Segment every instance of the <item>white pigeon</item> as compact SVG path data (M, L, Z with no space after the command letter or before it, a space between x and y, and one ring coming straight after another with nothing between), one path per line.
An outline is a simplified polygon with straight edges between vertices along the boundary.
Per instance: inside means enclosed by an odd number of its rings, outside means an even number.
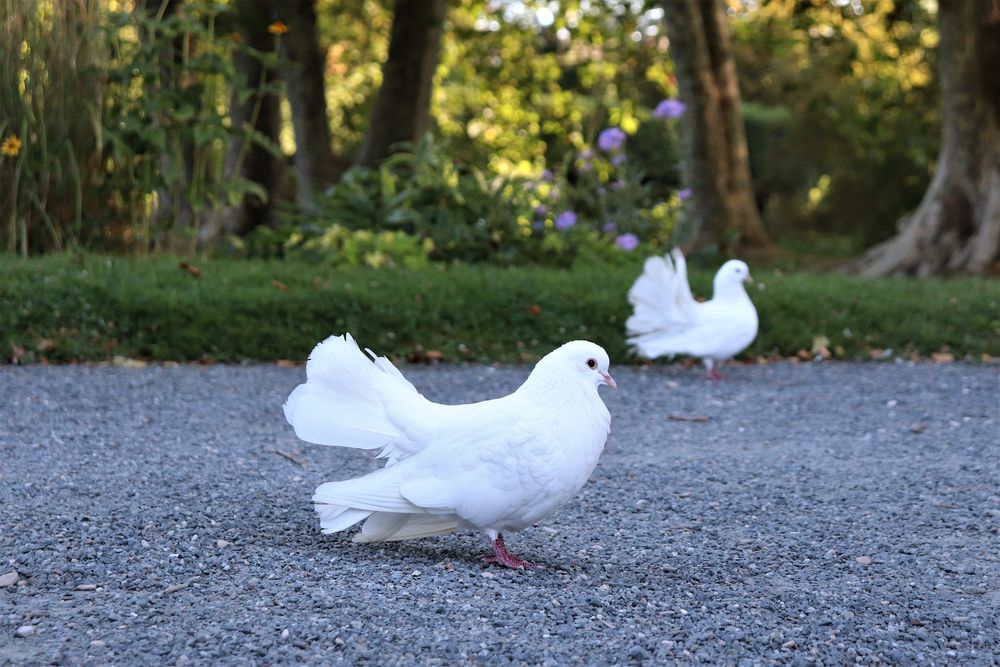
M462 527L484 531L493 548L483 561L521 569L535 566L507 552L502 533L521 530L544 518L571 499L587 481L596 464L610 432L610 414L597 392L600 385L618 386L609 373L609 355L598 345L585 341L570 341L542 358L518 390L501 398L463 405L443 405L428 400L385 358L368 351L371 361L362 353L350 335L329 337L312 351L306 369L307 381L292 392L284 406L284 414L300 439L316 444L378 450L388 461L385 467L361 477L319 485L313 497L323 533L337 532L365 520L354 542L393 541L439 535Z
M747 264L739 260L729 260L720 267L714 278L712 300L700 303L693 298L687 278L685 258L676 247L669 255L651 257L646 260L643 272L630 289L628 298L635 311L626 322L628 341L643 357L652 358L667 355L686 354L702 358L710 379L717 380L722 378L714 369L715 363L731 358L748 347L755 339L758 329L758 314L744 287L744 283L752 280Z

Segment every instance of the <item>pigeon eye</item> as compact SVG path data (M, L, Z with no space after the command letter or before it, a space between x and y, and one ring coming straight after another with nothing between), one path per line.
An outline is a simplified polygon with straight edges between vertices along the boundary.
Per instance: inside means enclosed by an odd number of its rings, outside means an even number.
M592 359L588 359L586 363L589 368L594 369L597 367L597 363L595 359L591 358Z

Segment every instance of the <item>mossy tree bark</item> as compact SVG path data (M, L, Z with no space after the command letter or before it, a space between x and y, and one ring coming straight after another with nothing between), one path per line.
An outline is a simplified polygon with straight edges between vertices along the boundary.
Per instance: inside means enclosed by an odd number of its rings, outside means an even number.
M942 91L942 141L934 176L918 208L901 220L898 234L872 248L857 262L848 268L866 276L905 275L923 276L958 271L983 274L1000 260L1000 0L939 0L939 73Z
M446 5L446 0L396 0L388 55L382 69L383 80L379 90L356 163L372 167L391 154L393 145L403 141L417 141L429 126L430 101L434 74L437 66Z
M682 169L686 183L692 190L691 210L695 228L696 246L715 244L740 248L768 249L773 244L763 226L753 193L746 138L741 111L741 102L725 8L723 0L663 0L662 4L681 98L688 106L682 119L685 137Z

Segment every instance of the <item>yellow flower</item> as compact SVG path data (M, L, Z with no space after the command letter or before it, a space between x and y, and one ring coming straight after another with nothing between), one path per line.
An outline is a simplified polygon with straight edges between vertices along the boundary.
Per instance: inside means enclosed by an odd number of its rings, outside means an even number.
M283 21L277 21L270 24L267 28L267 32L271 34L279 35L284 34L288 32L288 27Z
M19 154L22 144L21 140L17 137L12 135L6 138L0 145L0 153L9 156L16 156Z

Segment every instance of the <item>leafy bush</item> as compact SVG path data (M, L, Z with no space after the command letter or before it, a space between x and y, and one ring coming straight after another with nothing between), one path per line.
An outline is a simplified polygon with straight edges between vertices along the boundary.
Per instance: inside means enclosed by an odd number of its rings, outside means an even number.
M316 210L285 209L286 233L280 237L281 253L273 248L262 255L297 254L313 257L346 252L351 243L368 243L371 231L397 233L385 242L402 247L402 234L410 235L430 259L438 261L488 262L499 265L533 264L569 267L582 252L591 258L608 257L634 249L640 241L666 242L672 229L673 211L667 204L654 201L640 175L626 164L612 165L613 156L594 153L536 179L490 176L480 170L455 163L429 135L392 156L375 169L354 167L316 201ZM402 248L402 256L413 258L410 248ZM369 234L361 240L351 238L364 231Z

